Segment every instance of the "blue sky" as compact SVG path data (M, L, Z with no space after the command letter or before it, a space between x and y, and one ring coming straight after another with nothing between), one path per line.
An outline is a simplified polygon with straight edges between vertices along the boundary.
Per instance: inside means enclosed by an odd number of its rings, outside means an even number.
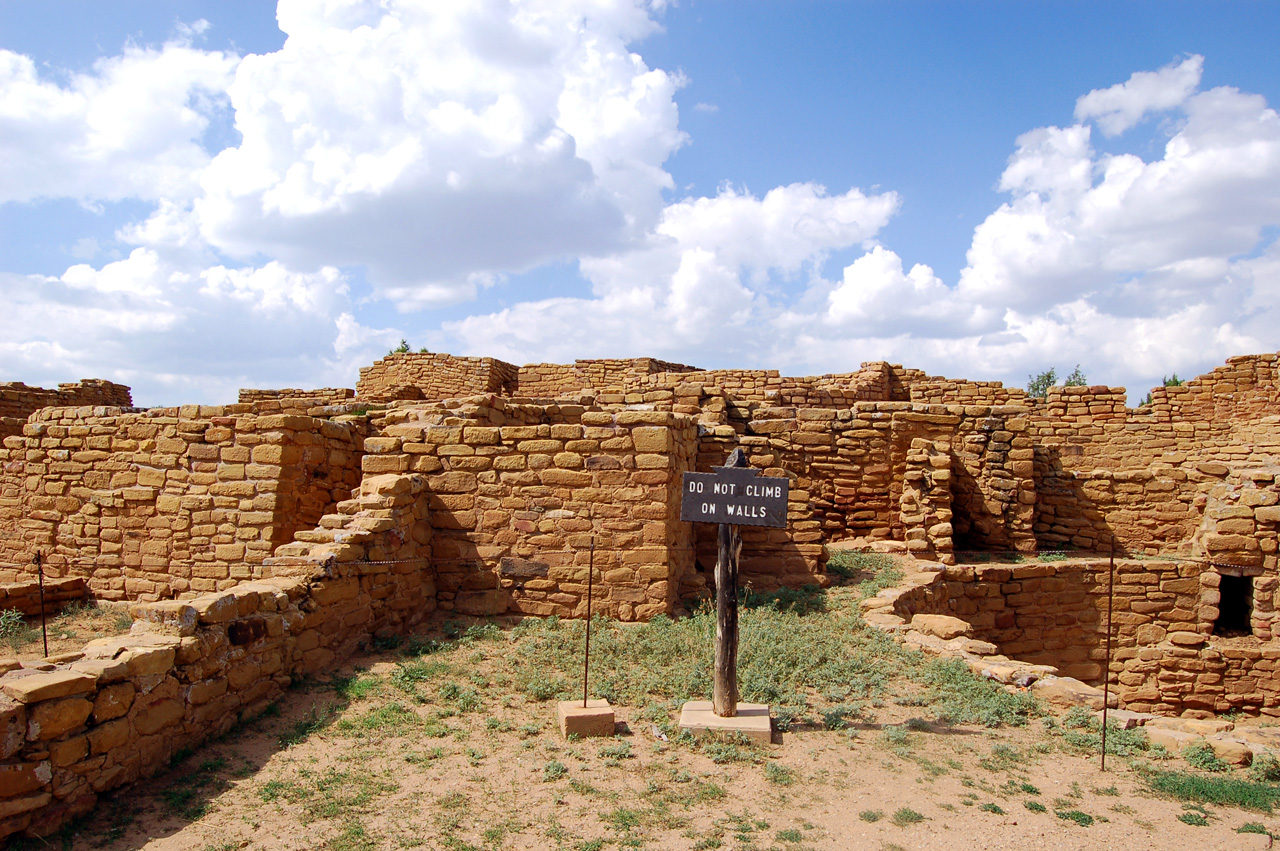
M1131 3L525 2L317 4L242 2L3 2L0 18L0 289L15 321L0 343L0 379L47 384L93 376L129 382L140 404L232 401L237 386L353 386L357 369L399 342L523 362L649 355L710 367L774 367L789 375L852 371L866 360L886 359L940 374L1024 384L1029 373L1080 364L1091 380L1128 387L1136 398L1165 374L1196 375L1237 354L1280 349L1275 313L1280 286L1280 60L1277 4Z

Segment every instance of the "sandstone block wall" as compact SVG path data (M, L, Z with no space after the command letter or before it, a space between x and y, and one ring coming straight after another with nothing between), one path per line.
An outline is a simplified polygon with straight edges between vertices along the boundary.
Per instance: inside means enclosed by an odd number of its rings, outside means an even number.
M689 531L677 523L680 474L693 463L697 427L688 419L667 412L587 410L578 405L538 406L509 404L478 396L452 409L397 407L378 426L379 436L365 439L364 478L416 474L424 479L432 541L431 553L441 608L469 614L498 614L506 611L574 616L584 611L591 542L595 540L596 611L625 620L645 619L674 606L680 577L692 564Z
M0 584L0 610L14 609L27 616L38 616L41 612L42 599L44 614L54 614L70 602L90 600L92 595L83 577L46 578L42 592L39 581L33 580L11 583Z
M109 408L46 408L34 414L21 435L6 438L0 454L0 557L0 582L34 572L30 562L36 550L42 552L47 576L84 576L97 596L107 599L150 599L215 590L255 576L256 567L300 528L310 528L337 501L346 498L359 483L361 425L295 416L246 414L248 406L190 406L133 412Z
M419 475L367 483L345 517L357 545L318 544L268 564L272 576L192 599L135 605L135 628L130 635L90 642L83 651L52 666L26 667L8 661L0 684L0 838L22 831L43 836L93 807L100 795L165 767L176 752L224 732L243 719L257 715L297 677L327 671L376 634L405 630L434 610L435 587L430 570L417 555L430 541L422 538L423 484ZM387 557L389 564L369 563L365 556Z
M1222 575L1239 575L1233 567L1192 560L1116 560L1114 578L1111 689L1125 709L1169 715L1206 715L1231 710L1280 717L1280 647L1275 646L1277 595L1280 581L1274 574L1258 574L1253 581L1251 635L1215 636ZM1055 666L1063 675L1101 686L1104 673L1109 564L1104 558L1068 562L1003 565L963 565L946 567L939 580L918 584L895 596L894 613L908 620L918 614L945 614L962 620L973 626L972 638L993 643L1002 654L1026 663Z
M78 382L59 384L57 391L28 386L21 382L0 383L0 438L21 433L23 425L31 414L44 407L79 406L99 406L128 407L132 405L130 387L99 379L84 379Z
M355 393L362 402L385 402L399 400L438 400L476 395L482 393L499 393L513 396L518 380L518 367L493 358L475 358L433 353L394 353L361 370Z
M240 404L251 404L267 402L280 402L291 408L311 407L341 404L351 402L355 399L355 390L347 388L321 388L313 390L287 389L239 389L238 400ZM259 407L257 412L264 412Z

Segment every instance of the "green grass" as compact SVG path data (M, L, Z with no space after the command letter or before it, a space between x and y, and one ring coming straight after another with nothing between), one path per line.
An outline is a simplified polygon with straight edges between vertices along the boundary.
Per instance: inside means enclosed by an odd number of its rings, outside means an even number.
M1026 800L1024 803L1024 807L1031 812L1039 813L1043 813L1047 812L1047 807L1038 801L1032 800Z
M885 817L883 811L877 810L864 810L859 813L859 818L865 822L874 823Z
M1201 770L1220 773L1229 770L1229 765L1220 759L1213 747L1209 742L1203 739L1199 739L1182 748L1181 755L1188 764Z
M1072 822L1083 827L1089 827L1095 823L1094 817L1077 809L1068 809L1064 810L1055 810L1055 815L1060 819Z
M1011 694L970 672L960 660L940 661L905 649L888 636L865 626L857 607L857 592L808 590L753 596L740 613L739 684L741 700L786 707L789 718L805 718L809 707L833 729L847 724L849 717L862 714L861 708L892 696L906 678L919 693L917 704L945 723L1023 724L1039 710L1031 696ZM592 692L616 704L636 706L710 698L715 619L710 607L704 605L690 616L676 620L659 615L647 623L624 626L602 618L592 621ZM549 618L525 620L507 634L508 648L504 658L514 690L537 702L565 696L580 675L584 623ZM780 708L779 726L786 726Z
M1140 775L1153 791L1176 799L1198 803L1236 806L1254 811L1269 812L1280 802L1280 785L1244 779L1201 774L1183 771L1148 768L1140 771Z
M790 786L794 784L798 778L794 771L786 767L773 763L767 763L764 767L764 774L766 779L771 783L782 786Z

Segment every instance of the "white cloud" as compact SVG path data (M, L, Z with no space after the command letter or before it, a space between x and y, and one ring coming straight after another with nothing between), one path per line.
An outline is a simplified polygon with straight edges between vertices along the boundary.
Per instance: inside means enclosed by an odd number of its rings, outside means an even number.
M0 188L0 203L58 197L86 200L149 199L190 197L198 188L199 175L210 159L200 143L212 115L226 105L220 100L238 60L231 55L194 49L186 41L172 41L157 49L127 46L121 55L97 61L92 73L72 75L67 85L41 79L31 58L0 48Z
M375 288L404 307L440 305L473 297L477 275L527 270L552 259L620 248L652 226L662 209L662 192L673 184L661 165L684 141L672 96L681 79L648 66L625 45L655 28L644 4L540 1L463 4L395 0L379 5L352 2L321 4L285 0L278 10L279 25L289 36L280 52L244 59L229 90L243 142L220 153L203 175L203 196L194 204L204 238L221 250L246 258L263 252L299 268L365 264Z
M597 297L590 299L550 299L446 324L443 328L468 351L493 353L519 361L555 356L570 359L592 355L583 347L594 347L595 353L712 358L719 363L766 363L777 353L767 340L769 324L793 301L788 291L808 284L829 252L870 241L897 209L899 201L894 192L868 196L856 188L832 197L822 186L807 183L777 187L761 198L727 186L713 198L690 198L668 206L652 235L637 249L602 257L583 258L579 265Z
M1078 121L1094 120L1107 136L1119 135L1137 124L1148 114L1168 111L1182 104L1199 85L1203 67L1203 56L1194 55L1177 64L1172 64L1154 72L1135 72L1126 82L1103 89L1096 89L1078 99L1074 114Z
M758 194L726 184L715 195L663 202L673 183L664 163L685 141L673 97L682 76L650 67L628 46L654 29L661 2L498 0L443 4L421 0L284 0L278 18L289 39L278 53L243 58L196 50L183 39L155 48L132 47L59 84L40 78L30 58L0 52L0 203L64 196L88 205L132 196L154 201L152 214L115 234L133 252L111 263L93 238L66 240L85 261L56 276L0 275L13 331L0 346L0 364L14 377L49 383L93 374L135 384L140 402L229 401L238 386L351 385L358 369L404 338L430 334L433 347L520 362L647 354L701 365L774 367L796 374L850 371L862 360L885 358L945 375L1024 382L1027 373L1081 363L1092 379L1128 384L1138 396L1162 373L1196 374L1241 351L1275 349L1280 285L1280 120L1262 98L1226 87L1200 91L1200 56L1080 97L1072 126L1032 128L1020 136L997 186L1008 198L976 228L959 281L949 282L878 242L901 201L893 191L829 193L816 183L795 183ZM591 295L521 300L517 273L557 260L575 260ZM1156 157L1096 152L1092 133L1119 134L1148 117L1162 117L1169 141ZM387 302L405 312L469 299L498 292L511 306L431 327L434 315L379 321ZM200 144L209 120L231 107L242 141L211 158ZM824 270L833 253L862 250L832 281Z

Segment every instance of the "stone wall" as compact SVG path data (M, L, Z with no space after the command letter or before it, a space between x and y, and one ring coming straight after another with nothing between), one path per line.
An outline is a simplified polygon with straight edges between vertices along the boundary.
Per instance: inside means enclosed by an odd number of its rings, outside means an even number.
M282 389L251 389L241 388L238 393L238 401L242 404L251 404L267 402L282 402L288 407L310 407L341 404L351 402L355 399L355 390L348 388L323 388L308 390L290 388Z
M57 391L28 386L21 382L0 383L0 438L21 433L23 425L30 415L41 408L55 406L101 406L128 407L132 405L130 387L99 379L84 379L79 382L59 384Z
M0 563L0 581L12 581L33 571L30 562L36 550L42 553L48 576L85 576L95 594L104 599L153 599L220 589L257 575L257 569L276 547L293 540L295 530L309 528L338 500L345 499L358 484L363 422L338 422L299 416L257 415L240 405L158 408L134 413L115 408L47 408L33 414L22 435L7 437L0 453Z
M496 359L465 357L434 353L393 353L367 367L361 367L356 393L361 401L378 403L399 400L426 400L430 401L469 396L482 393L500 393L513 396L518 380L519 368Z
M590 411L575 405L544 406L507 404L493 398L477 397L451 407L396 407L377 423L380 435L365 440L364 478L418 473L425 481L439 602L442 609L477 615L510 612L580 616L585 607L587 568L594 539L597 580L595 611L624 620L644 619L673 609L681 576L693 565L687 524L677 523L680 473L692 466L697 429L689 419L663 411ZM298 544L279 550L288 555Z
M268 563L269 577L191 599L134 605L135 624L131 635L95 641L56 664L28 667L9 662L0 683L0 838L22 831L42 837L93 807L100 795L166 767L174 753L222 733L276 701L294 678L326 672L375 635L404 631L434 610L435 582L421 554L430 542L422 476L386 476L368 480L340 516L351 536L348 544L317 543Z
M1216 635L1221 609L1223 576L1241 576L1239 568L1199 560L1116 559L1114 566L1111 690L1123 708L1166 715L1202 716L1234 710L1280 718L1280 647L1275 646L1278 579L1274 573L1254 573L1250 603L1250 634ZM1024 663L1052 666L1064 675L1101 687L1104 672L1109 560L1094 558L1066 562L952 566L893 595L893 613L907 621L925 613L956 617L972 626L971 637L994 645L999 653Z
M92 596L83 577L46 578L42 588L38 580L28 580L19 582L0 584L0 610L14 609L27 616L40 616L42 609L46 615L54 614L70 602L91 600Z

